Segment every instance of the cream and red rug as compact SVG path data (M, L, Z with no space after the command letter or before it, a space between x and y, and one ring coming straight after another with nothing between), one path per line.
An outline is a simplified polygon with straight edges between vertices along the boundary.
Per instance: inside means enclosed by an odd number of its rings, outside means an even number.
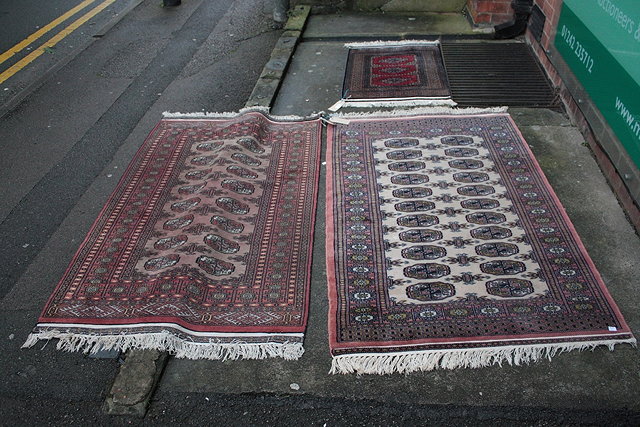
M330 302L329 331L333 373L394 373L441 368L478 367L503 363L520 364L568 350L635 342L629 329L603 283L564 210L509 114L491 114L396 117L349 117L349 123L328 128L327 213L327 258Z

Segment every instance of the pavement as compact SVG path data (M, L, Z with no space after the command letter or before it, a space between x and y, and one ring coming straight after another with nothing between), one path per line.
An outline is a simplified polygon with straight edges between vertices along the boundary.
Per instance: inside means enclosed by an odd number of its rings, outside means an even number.
M21 346L49 295L132 156L164 111L235 111L245 105L283 31L271 28L271 0L187 1L173 10L160 9L155 1L144 0L101 37L50 76L19 105L0 119L0 137L3 153L0 168L3 197L0 201L0 297L0 405L3 409L3 424L15 424L16 419L29 424L202 424L209 422L237 425L400 425L432 422L438 425L637 425L640 421L640 360L637 349L621 344L613 352L600 348L590 352L571 352L531 365L380 376L329 375L330 359L327 334L327 303L324 252L324 197L319 198L312 273L310 314L303 357L298 362L275 359L256 361L195 361L169 358L158 382L145 418L105 415L101 409L113 386L132 387L150 379L126 374L122 384L115 378L125 355L100 360L57 351L52 343L21 351ZM640 330L638 279L640 243L580 134L562 111L512 108L511 113L554 188L632 330ZM311 15L290 62L273 93L272 113L304 115L325 110L339 98L347 52L341 47L345 41L387 37L407 38L440 35L455 38L487 38L486 33L475 31L456 15L383 15ZM320 193L325 192L323 166Z

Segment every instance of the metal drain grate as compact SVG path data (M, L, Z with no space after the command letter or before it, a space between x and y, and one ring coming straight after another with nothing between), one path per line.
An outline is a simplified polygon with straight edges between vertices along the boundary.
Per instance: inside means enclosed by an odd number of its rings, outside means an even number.
M461 106L498 106L557 107L557 98L542 69L527 44L523 43L459 42L442 42L442 52L450 84L453 99Z
M529 25L530 30L535 40L540 43L543 32L544 26L545 26L546 18L543 12L538 5L534 5L530 16Z

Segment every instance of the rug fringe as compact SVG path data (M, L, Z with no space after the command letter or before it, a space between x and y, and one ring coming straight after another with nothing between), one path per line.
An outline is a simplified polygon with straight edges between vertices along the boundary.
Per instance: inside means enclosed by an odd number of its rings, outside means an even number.
M255 107L248 107L240 109L238 112L193 112L189 113L175 112L163 112L163 118L168 119L203 119L212 118L225 119L234 118L248 113L255 112L260 113L266 117L275 121L301 121L318 119L320 117L320 113L314 113L307 116L287 115L271 115L269 107L263 107L257 106Z
M420 351L383 354L356 354L333 356L330 374L375 374L382 375L396 373L409 373L417 371L429 371L437 369L477 368L506 363L514 365L528 364L544 358L549 359L560 353L576 350L580 351L591 350L599 346L607 346L611 352L616 344L625 343L636 346L635 338L620 340L607 340L587 342L543 344L486 348Z
M95 335L71 333L53 330L51 331L31 333L21 348L29 348L35 345L40 340L58 339L56 349L69 352L82 352L86 354L94 354L103 350L115 350L124 352L130 349L148 349L168 352L178 358L219 360L258 359L264 359L272 357L280 357L286 360L297 360L305 353L302 343L289 342L279 343L274 342L262 343L250 343L239 341L227 343L211 341L202 343L186 341L168 332L137 334L109 335Z
M365 48L388 47L397 46L430 45L439 45L441 41L437 40L411 40L389 41L377 40L379 41L361 42L355 42L343 44L345 48Z
M425 99L403 100L385 100L375 101L371 100L361 101L356 101L348 99L343 100L345 101L344 106L349 107L365 108L374 107L400 107L429 106L446 106L453 107L458 105L456 102L449 98L445 98L441 99Z
M188 113L178 112L163 112L163 117L166 118L231 118L236 117L243 114L251 112L259 112L263 114L268 115L270 110L269 107L255 106L257 107L247 107L243 108L236 112L192 112Z
M473 115L488 114L503 113L507 112L507 107L501 107L479 108L474 107L462 108L454 108L442 106L434 106L432 107L425 107L386 111L382 110L367 112L351 112L330 114L330 117L335 117L348 119L351 118L355 119L362 118L378 118L399 117L425 115Z

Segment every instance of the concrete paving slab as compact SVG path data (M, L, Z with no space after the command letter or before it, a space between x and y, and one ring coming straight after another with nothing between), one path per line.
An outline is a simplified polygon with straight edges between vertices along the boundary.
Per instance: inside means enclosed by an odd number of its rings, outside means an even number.
M413 37L421 38L430 37L437 38L441 36L473 36L486 37L491 34L492 29L481 29L473 28L461 13L425 13L391 14L386 13L368 14L345 14L319 15L312 15L309 19L303 36L305 40L310 41L315 39L360 38L373 39L382 38L405 39Z
M573 126L567 115L560 111L543 108L522 108L515 107L509 108L509 112L520 127L525 126L539 126L542 124L545 126Z
M637 350L627 345L618 346L614 352L599 348L591 352L572 352L528 366L508 366L383 376L328 375L330 360L327 332L327 305L324 248L324 199L320 196L315 235L309 323L305 340L306 353L299 361L268 360L215 362L173 359L169 361L158 392L269 393L280 395L298 395L419 405L460 405L472 407L527 408L552 408L580 411L627 409L640 412L640 361ZM515 118L566 208L585 244L632 329L640 329L640 317L636 309L640 299L635 291L640 284L635 274L639 267L640 239L635 235L579 133L562 114L550 110L518 109L513 111ZM272 109L274 114L304 114L324 110L339 97L346 54L340 43L303 42L298 49ZM322 167L320 195L324 193L325 168Z
M272 107L272 112L283 115L293 114L306 116L316 112L325 110L341 98L342 85L348 50L344 47L342 42L305 42L298 45L291 63Z

